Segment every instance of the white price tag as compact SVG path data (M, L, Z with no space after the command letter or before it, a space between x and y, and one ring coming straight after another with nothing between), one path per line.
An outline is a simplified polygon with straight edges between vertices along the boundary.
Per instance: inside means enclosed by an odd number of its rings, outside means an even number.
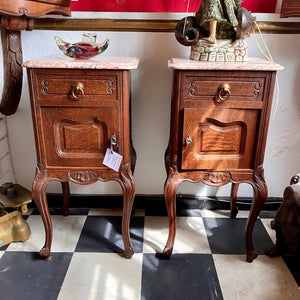
M108 148L106 151L106 153L103 162L104 165L116 171L117 173L119 170L122 159L122 155L119 154L113 151L113 152L110 151L112 150Z

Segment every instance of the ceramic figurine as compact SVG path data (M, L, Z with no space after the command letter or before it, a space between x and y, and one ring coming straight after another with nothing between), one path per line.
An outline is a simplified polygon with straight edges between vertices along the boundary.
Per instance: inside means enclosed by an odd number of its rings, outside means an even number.
M209 32L209 37L206 39L212 43L216 43L217 39L221 39L232 38L235 33L234 28L238 27L237 12L240 7L242 0L202 0L198 11L196 14L196 20L199 25ZM218 30L216 29L218 24Z
M56 36L55 35L55 40L57 45L62 52L67 56L72 58L85 59L93 57L102 53L106 50L109 44L109 40L107 38L103 43L99 44L93 43L80 42L72 44L64 41L60 38Z
M242 0L202 0L195 17L187 17L178 22L175 32L176 39L183 45L191 46L191 52L190 59L194 60L211 61L219 61L221 62L228 61L232 62L237 61L247 61L247 44L244 38L249 36L252 31L256 28L255 19L245 8L240 8Z

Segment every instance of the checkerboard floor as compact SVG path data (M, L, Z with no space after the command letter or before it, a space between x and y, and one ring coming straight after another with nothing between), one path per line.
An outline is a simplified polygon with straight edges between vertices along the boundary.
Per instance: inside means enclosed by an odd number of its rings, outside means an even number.
M54 231L52 249L52 260L43 261L37 254L44 242L44 230L41 218L36 209L31 209L25 218L31 229L31 237L24 243L14 243L0 248L0 300L21 299L60 299L71 300L79 299L132 300L173 299L206 300L213 299L240 300L266 299L291 300L300 299L300 263L297 257L281 257L271 258L264 255L265 248L275 243L275 233L270 227L270 222L275 214L262 212L254 227L254 246L260 256L252 263L245 262L244 229L247 221L248 211L240 211L236 219L229 219L229 211L200 209L178 211L178 223L174 250L171 260L161 259L157 253L161 253L167 240L168 228L168 217L153 210L145 210L137 209L131 220L131 238L136 252L131 260L123 258L123 243L121 233L121 219L122 211L118 209L87 209L71 208L69 217L59 215L60 211L55 209L50 210Z

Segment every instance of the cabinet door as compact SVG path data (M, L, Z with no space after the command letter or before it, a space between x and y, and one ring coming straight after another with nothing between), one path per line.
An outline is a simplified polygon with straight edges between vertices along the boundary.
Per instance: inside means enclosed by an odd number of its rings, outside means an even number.
M247 169L251 169L255 144L257 124L260 110L232 109L200 108L184 108L184 114L182 143L181 170L224 170Z
M107 148L110 147L110 138L114 133L117 139L117 143L121 146L120 153L123 152L122 146L123 144L120 127L121 122L122 122L117 105L110 107L96 107L92 108L86 107L79 108L69 107L40 107L40 125L38 130L42 130L39 135L42 139L42 157L47 167L84 167L106 168L102 163Z

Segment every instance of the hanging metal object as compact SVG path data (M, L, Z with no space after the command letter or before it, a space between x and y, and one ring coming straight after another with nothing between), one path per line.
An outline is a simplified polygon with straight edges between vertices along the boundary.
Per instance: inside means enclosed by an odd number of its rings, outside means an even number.
M203 36L201 29L197 23L195 17L191 16L181 19L177 24L175 30L175 36L178 42L183 45L186 46L190 46L194 44L197 40Z

